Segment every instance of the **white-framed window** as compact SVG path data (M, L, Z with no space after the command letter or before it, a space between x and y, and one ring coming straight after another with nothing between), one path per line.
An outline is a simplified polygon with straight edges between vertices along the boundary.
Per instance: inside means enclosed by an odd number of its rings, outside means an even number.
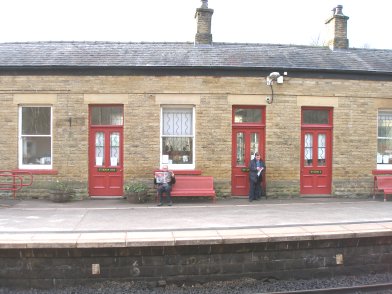
M31 106L25 105L19 107L19 168L26 169L52 169L52 106Z
M378 115L378 121L377 142L377 169L392 169L392 110L379 110Z
M194 135L195 131L194 108L193 106L163 106L161 109L161 160L160 165L168 164L169 169L195 169L195 137Z

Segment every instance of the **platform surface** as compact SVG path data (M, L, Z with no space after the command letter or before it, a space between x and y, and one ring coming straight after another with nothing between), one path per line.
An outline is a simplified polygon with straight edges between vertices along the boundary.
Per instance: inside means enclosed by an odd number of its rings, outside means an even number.
M33 248L96 247L163 246L252 242L265 242L285 240L304 240L392 235L392 201L383 202L381 198L376 200L370 199L363 200L324 198L272 199L250 202L245 198L218 199L215 204L208 200L193 202L175 202L173 206L157 207L155 203L145 204L130 204L124 199L91 199L66 203L54 203L44 200L14 200L0 199L0 248Z

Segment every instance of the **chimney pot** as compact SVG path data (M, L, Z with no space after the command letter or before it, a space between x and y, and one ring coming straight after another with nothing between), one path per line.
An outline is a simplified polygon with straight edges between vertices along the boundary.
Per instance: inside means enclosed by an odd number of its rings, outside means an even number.
M213 13L213 9L208 8L208 0L201 0L202 4L201 7L196 9L196 12L195 17L197 21L197 32L195 38L195 44L199 44L212 45L211 22Z
M342 11L343 7L342 5L338 5L332 9L333 15L325 23L327 24L329 33L328 42L329 47L333 50L336 49L348 49L349 45L349 41L347 37L347 21L350 17L345 16Z
M333 9L335 10L334 14L337 15L343 15L342 8L343 10L343 6L341 5L337 5L337 7Z

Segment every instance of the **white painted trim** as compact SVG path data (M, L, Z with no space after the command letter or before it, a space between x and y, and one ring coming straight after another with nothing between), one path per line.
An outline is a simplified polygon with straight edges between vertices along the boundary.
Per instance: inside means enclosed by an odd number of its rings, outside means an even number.
M39 170L49 170L53 169L53 163L54 159L53 152L53 107L50 105L40 105L40 107L50 107L51 114L50 129L50 135L46 135L43 137L50 137L51 161L50 165L47 165L23 164L23 148L22 143L23 145L22 134L22 108L25 107L37 107L37 105L21 105L18 110L19 114L18 121L18 165L20 169Z

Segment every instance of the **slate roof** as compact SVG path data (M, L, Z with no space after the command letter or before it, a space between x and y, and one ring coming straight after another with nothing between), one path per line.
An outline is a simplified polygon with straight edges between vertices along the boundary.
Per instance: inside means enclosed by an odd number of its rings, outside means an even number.
M211 46L207 45L196 46L192 43L130 43L108 42L28 42L26 43L0 43L0 68L73 68L118 68L128 67L147 68L191 68L254 69L273 68L307 70L318 71L316 70L331 71L381 73L388 74L392 73L392 50L363 49L353 48L330 51L329 47L311 46L262 44L221 43L215 43Z

